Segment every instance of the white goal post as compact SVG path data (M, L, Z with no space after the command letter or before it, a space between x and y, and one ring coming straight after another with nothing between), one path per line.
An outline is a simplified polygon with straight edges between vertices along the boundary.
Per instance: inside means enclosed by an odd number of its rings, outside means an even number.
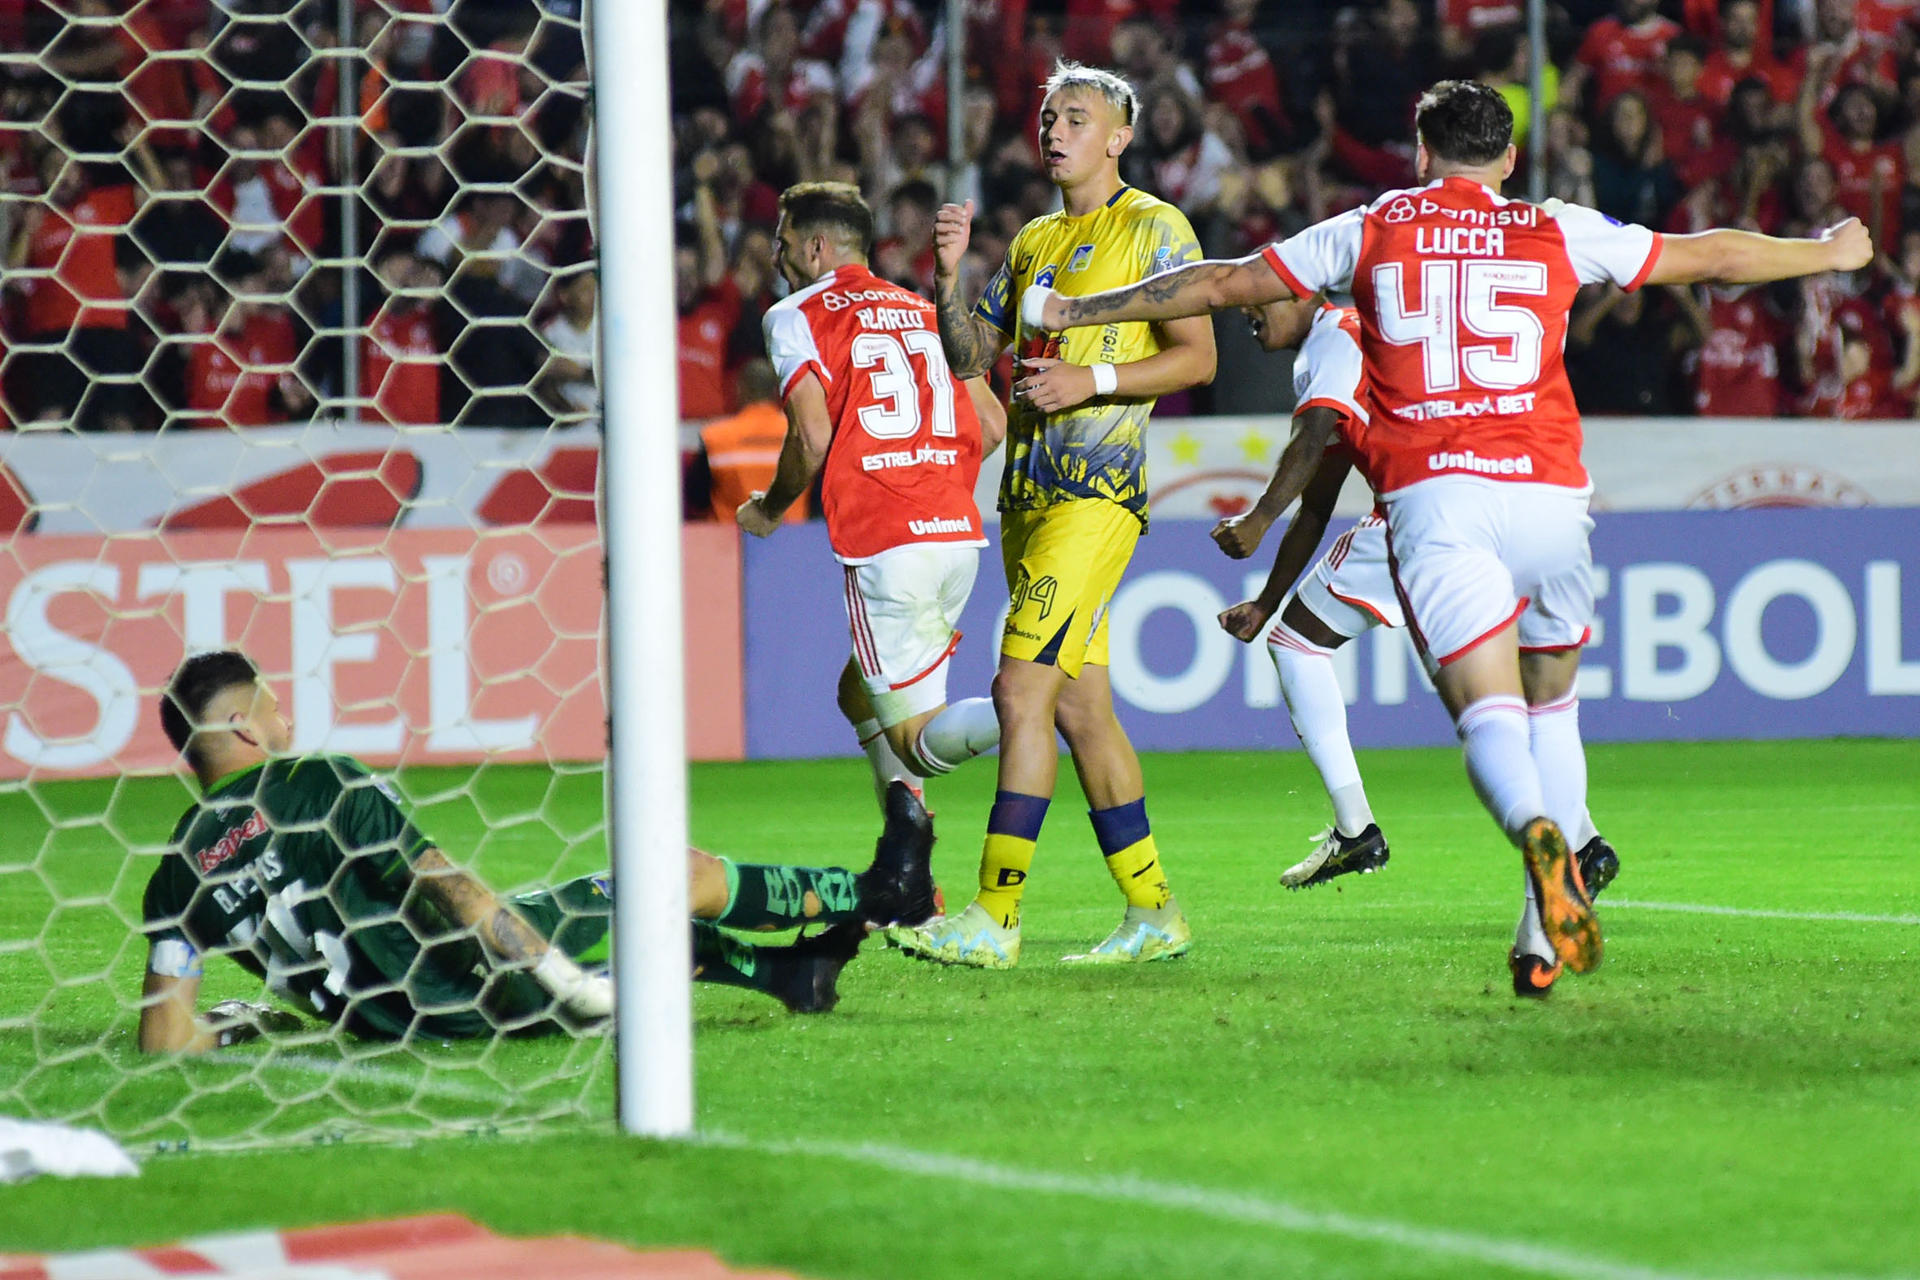
M685 869L687 829L678 444L672 415L660 410L676 401L671 130L665 0L600 0L587 11L594 91L595 152L602 288L603 524L608 572L608 671L612 742L608 771L610 848L619 894L614 930L618 1007L618 1121L626 1132L658 1137L687 1136L693 1127L688 901Z

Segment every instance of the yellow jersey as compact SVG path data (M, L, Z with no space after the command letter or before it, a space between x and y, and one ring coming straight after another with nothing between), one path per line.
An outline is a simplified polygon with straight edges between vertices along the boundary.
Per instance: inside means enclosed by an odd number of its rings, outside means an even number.
M1017 355L1055 357L1080 365L1134 363L1162 350L1152 322L1129 322L1077 328L1060 335L1029 331L1019 319L1019 299L1029 285L1038 284L1068 295L1082 295L1134 284L1154 274L1200 259L1202 254L1188 220L1175 206L1125 185L1102 208L1074 218L1061 211L1031 221L1017 235L974 312L1012 338ZM1102 498L1120 504L1145 523L1147 514L1144 436L1153 398L1097 398L1049 416L1016 399L1009 409L1005 466L998 506L1001 511L1032 510L1079 498Z

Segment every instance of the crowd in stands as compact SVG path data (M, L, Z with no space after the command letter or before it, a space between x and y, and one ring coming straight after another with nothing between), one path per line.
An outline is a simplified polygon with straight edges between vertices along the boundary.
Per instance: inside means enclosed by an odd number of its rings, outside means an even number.
M962 290L978 291L1021 224L1058 204L1035 161L1037 89L1059 57L1111 65L1132 77L1144 101L1125 176L1183 208L1211 256L1238 256L1413 177L1412 101L1435 78L1472 75L1499 87L1515 108L1523 159L1511 190L1528 191L1531 134L1544 130L1546 192L1665 230L1723 224L1800 234L1854 213L1869 222L1881 254L1871 271L1765 289L1591 290L1577 307L1568 364L1587 412L1913 418L1920 379L1920 0L1554 0L1544 49L1531 47L1517 0L965 0L965 89L948 101L943 0L671 0L680 417L715 420L747 408L765 382L759 317L784 288L770 265L777 193L792 181L827 178L858 182L878 211L877 271L930 292L932 215L943 199L974 199L978 212ZM0 304L0 411L9 425L138 430L338 418L508 426L591 420L596 414L594 249L587 216L587 73L578 0L0 0L0 226L9 258ZM1288 377L1226 319L1215 386L1167 402L1169 412L1260 412L1286 408ZM1546 101L1530 101L1534 58L1545 59Z
M903 285L931 291L930 217L942 199L974 199L978 207L962 292L977 291L1022 223L1058 206L1035 161L1037 89L1058 57L1101 63L1129 74L1144 101L1124 176L1185 210L1210 256L1237 256L1413 178L1412 106L1420 91L1442 76L1475 77L1498 87L1514 107L1522 153L1509 193L1527 194L1530 134L1545 130L1546 193L1666 231L1734 225L1780 234L1806 234L1852 213L1868 222L1881 253L1872 270L1763 289L1590 289L1577 306L1567 362L1586 413L1913 418L1920 376L1920 0L1552 0L1544 50L1528 41L1523 0L966 0L966 87L959 103L946 98L944 6L931 0L681 0L673 6L682 416L700 420L738 408L734 377L762 352L758 318L780 289L766 265L777 191L798 179L857 181L878 213L877 271ZM1224 319L1215 386L1166 406L1173 411L1266 411L1286 407L1288 378ZM1531 102L1531 61L1545 58L1545 102ZM964 148L948 156L948 119L958 112Z
M266 425L318 416L380 422L536 426L594 416L595 298L586 200L587 96L578 0L0 0L0 217L9 259L0 311L0 402L9 425L111 430ZM343 7L353 39L340 42Z

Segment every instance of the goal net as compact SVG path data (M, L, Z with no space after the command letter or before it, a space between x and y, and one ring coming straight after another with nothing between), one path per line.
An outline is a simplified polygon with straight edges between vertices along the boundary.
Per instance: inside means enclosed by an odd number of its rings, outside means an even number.
M0 532L0 1081L0 1114L96 1125L137 1148L224 1146L510 1128L611 1112L611 1038L563 1031L465 1038L428 1019L402 1034L350 1034L320 1015L340 958L299 907L318 896L347 919L345 880L291 887L222 874L223 849L193 850L209 887L277 897L266 927L226 939L267 977L209 953L197 1003L270 1000L306 1015L296 1030L198 1055L142 1054L136 1037L155 911L146 889L199 790L161 729L159 695L185 654L236 647L256 661L292 722L292 751L364 760L432 842L503 895L541 891L605 869L605 707L599 668L603 564L593 505L600 446L594 244L587 217L588 94L579 0L50 0L0 13L4 230L11 257L0 307ZM390 922L430 937L410 908ZM485 1017L526 1030L484 1001Z

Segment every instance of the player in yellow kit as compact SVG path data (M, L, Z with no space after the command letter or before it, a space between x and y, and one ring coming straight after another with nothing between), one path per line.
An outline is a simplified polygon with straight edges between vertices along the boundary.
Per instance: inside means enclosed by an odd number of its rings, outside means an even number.
M1076 295L1133 283L1201 257L1193 232L1179 209L1121 182L1117 160L1131 140L1139 101L1129 83L1110 72L1063 61L1049 80L1037 127L1043 166L1062 194L1063 210L1032 221L1015 237L1005 261L971 312L956 295L957 272L968 241L972 206L946 205L936 217L936 305L948 363L962 379L988 370L1011 340L1019 356L1000 499L1002 548L1011 599L993 695L1001 729L999 786L983 850L979 896L961 914L917 929L895 929L891 939L913 954L950 964L1006 969L1018 960L1021 895L1057 773L1056 727L1068 742L1107 866L1129 905L1120 927L1075 962L1141 962L1183 954L1191 933L1168 887L1146 816L1140 762L1114 713L1108 671L1107 610L1147 519L1144 435L1155 397L1211 381L1216 361L1210 320L1120 324L1054 335L1029 329L1019 318L1020 296L1031 285Z

